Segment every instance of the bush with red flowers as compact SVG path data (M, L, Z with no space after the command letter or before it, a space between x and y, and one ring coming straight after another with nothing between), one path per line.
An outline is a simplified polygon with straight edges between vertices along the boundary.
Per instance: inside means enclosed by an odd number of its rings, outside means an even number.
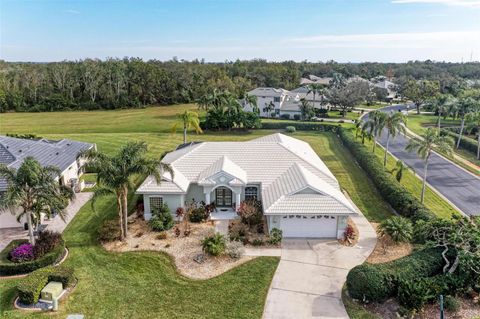
M29 243L24 243L26 244L22 244L15 248L10 252L10 259L12 262L19 263L32 260L35 258L34 253L34 246Z

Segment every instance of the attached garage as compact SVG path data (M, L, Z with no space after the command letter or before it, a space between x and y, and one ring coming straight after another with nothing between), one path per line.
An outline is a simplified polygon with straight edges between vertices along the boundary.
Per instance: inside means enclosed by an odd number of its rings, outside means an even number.
M301 237L324 238L337 238L337 217L333 215L285 215L281 217L280 227L283 233L283 237Z

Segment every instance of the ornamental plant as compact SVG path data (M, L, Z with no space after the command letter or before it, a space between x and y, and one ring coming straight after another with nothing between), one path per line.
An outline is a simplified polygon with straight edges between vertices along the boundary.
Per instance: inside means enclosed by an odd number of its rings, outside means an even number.
M29 243L24 243L26 244L22 244L15 248L10 252L10 259L12 262L19 263L32 260L34 259L34 246Z

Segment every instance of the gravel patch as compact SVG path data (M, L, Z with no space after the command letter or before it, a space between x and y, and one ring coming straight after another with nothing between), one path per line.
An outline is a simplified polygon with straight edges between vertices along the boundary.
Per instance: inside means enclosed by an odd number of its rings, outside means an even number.
M190 223L191 233L188 237L175 237L174 232L175 227L167 232L167 239L158 239L158 232L151 231L147 223L143 220L139 219L135 219L129 226L129 234L127 240L123 242L118 241L104 244L103 247L109 251L121 252L134 251L161 251L167 253L173 257L176 267L181 274L192 279L206 279L215 277L254 258L251 256L243 256L238 259L233 259L228 256L219 256L217 257L206 255L203 263L198 263L193 259L202 253L201 240L205 237L215 232L215 227L213 223L209 222L198 224L194 223ZM175 225L182 229L182 224Z

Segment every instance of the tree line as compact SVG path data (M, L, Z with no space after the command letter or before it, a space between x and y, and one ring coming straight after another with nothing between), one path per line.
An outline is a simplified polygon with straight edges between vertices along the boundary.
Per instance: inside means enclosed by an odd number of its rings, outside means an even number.
M283 62L268 62L264 60L235 61L220 63L206 63L200 60L188 61L173 59L169 61L151 60L147 61L137 58L110 58L105 60L90 59L49 63L17 63L0 61L0 111L52 111L86 109L108 109L141 107L151 104L173 104L193 102L215 89L223 91L227 90L239 98L244 92L260 86L292 89L298 86L301 78L310 74L328 77L338 73L346 77L357 75L368 79L376 76L385 75L400 78L428 79L438 81L442 88L452 87L462 79L480 79L480 62L466 63L424 62L416 61L398 64L386 63L337 63L333 61L316 63L287 61Z

